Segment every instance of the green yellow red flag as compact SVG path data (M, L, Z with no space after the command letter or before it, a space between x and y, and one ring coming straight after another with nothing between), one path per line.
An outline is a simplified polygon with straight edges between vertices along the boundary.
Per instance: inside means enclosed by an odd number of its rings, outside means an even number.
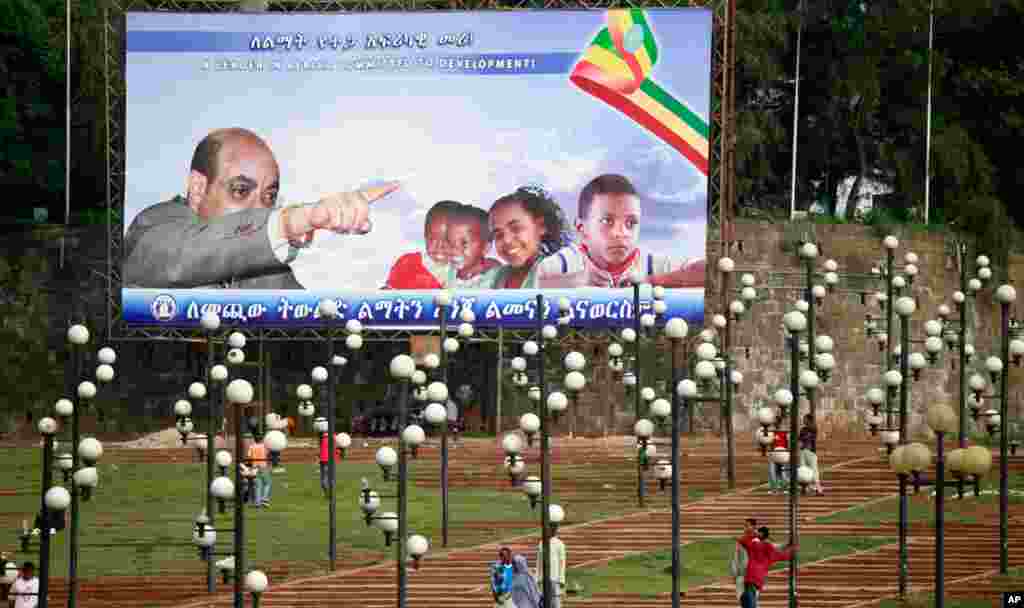
M570 76L570 81L581 89L622 112L677 150L704 174L708 173L709 128L705 120L654 82L650 77L653 68L658 59L657 44L643 9L617 9L606 12L607 26L597 34L576 64Z

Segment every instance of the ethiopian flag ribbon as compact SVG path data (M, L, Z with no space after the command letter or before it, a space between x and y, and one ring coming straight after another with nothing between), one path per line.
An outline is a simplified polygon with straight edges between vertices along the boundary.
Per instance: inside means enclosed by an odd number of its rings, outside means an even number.
M649 78L651 71L658 58L657 44L643 10L636 9L607 10L607 26L598 33L575 66L569 80L581 89L622 112L677 150L707 176L709 160L708 124L682 102L673 97Z

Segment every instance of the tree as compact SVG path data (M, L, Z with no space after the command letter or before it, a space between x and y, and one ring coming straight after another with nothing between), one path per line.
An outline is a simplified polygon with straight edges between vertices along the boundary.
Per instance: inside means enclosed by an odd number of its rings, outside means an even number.
M46 405L53 402L63 389L62 369L51 356L47 341L49 322L47 310L47 296L41 286L41 277L47 270L44 256L23 255L16 257L0 257L0 343L5 345L0 363L0 385L5 386L2 410L11 422L28 410L37 413L47 410Z
M0 148L0 180L9 196L22 205L18 215L30 216L32 207L49 207L55 211L60 209L65 175L64 160L65 4L63 0L4 0L0 5ZM104 190L104 172L100 170L105 143L100 135L103 122L100 118L104 87L102 80L103 47L98 43L102 26L97 0L84 0L73 5L76 21L73 28L73 106L79 110L74 117L72 163L75 192L93 204Z

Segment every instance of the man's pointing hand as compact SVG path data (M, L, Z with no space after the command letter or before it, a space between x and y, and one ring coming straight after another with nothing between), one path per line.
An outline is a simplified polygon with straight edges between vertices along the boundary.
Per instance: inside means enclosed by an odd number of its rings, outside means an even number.
M280 215L279 235L290 241L307 241L311 239L315 230L324 229L343 234L353 233L364 234L371 230L369 210L371 204L400 188L398 182L391 182L382 186L365 188L357 191L332 194L311 205L283 208Z

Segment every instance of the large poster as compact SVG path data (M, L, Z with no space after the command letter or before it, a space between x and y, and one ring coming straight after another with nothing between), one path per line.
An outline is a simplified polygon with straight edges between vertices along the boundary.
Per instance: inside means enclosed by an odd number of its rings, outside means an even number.
M436 325L435 293L444 288L454 295L453 320L461 308L472 308L480 325L529 326L539 313L554 319L559 297L572 300L573 326L598 328L632 323L634 283L665 286L668 314L699 323L703 320L709 139L711 12L705 9L320 14L219 14L131 13L127 14L125 231L122 270L124 320L133 325L197 326L203 310L217 310L228 323L258 327L320 325L315 304L324 297L336 299L343 315L375 328ZM536 311L536 294L545 295L544 311Z

